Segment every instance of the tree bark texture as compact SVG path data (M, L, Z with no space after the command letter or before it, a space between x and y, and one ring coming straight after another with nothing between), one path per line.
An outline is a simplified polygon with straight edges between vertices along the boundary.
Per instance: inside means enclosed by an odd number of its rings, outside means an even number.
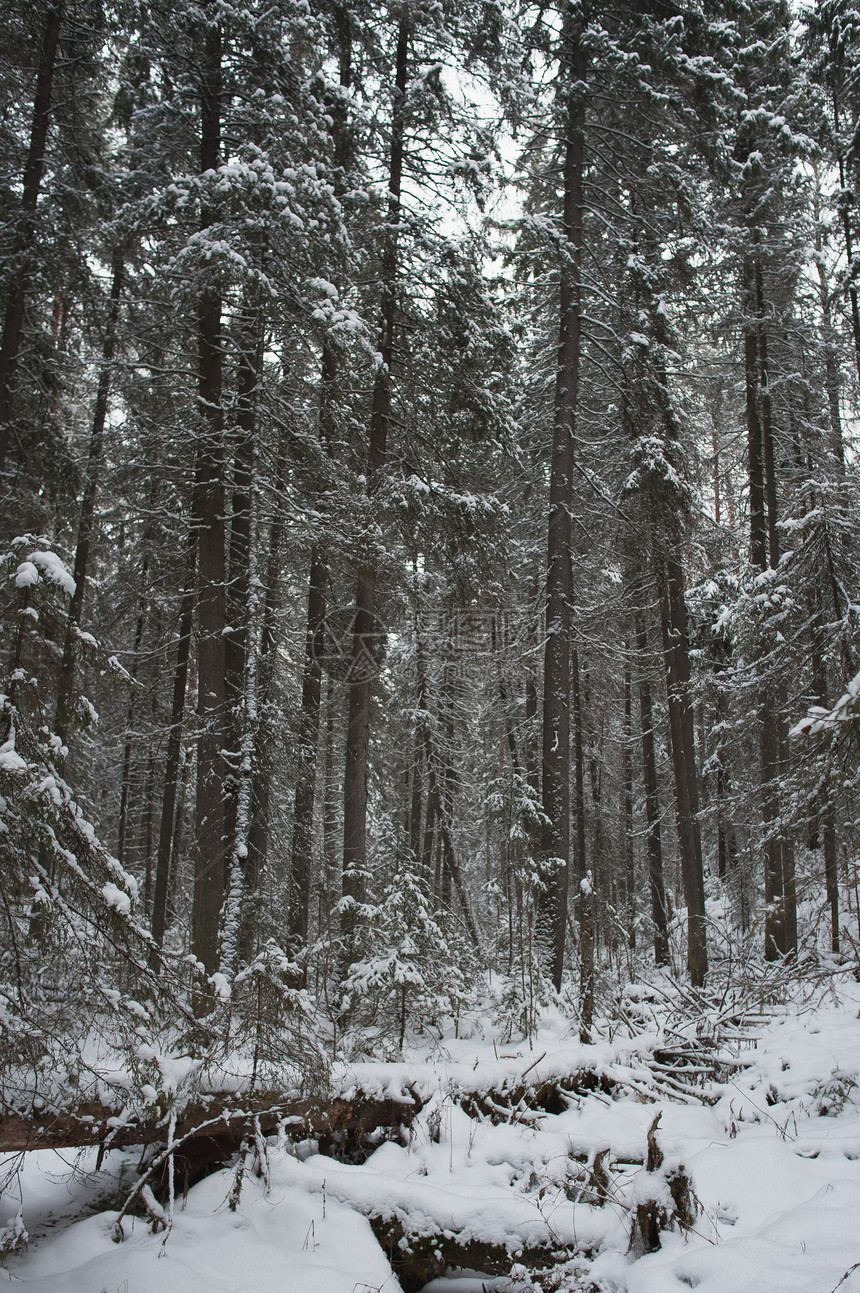
M708 968L706 934L703 866L699 819L698 786L693 715L690 693L690 665L686 607L681 564L670 544L661 552L656 554L655 564L667 689L671 751L674 777L679 850L688 921L688 944L687 965L692 985L697 988L704 984Z
M192 921L192 951L208 975L218 967L218 931L226 884L224 801L226 771L223 758L226 710L225 659L226 599L226 552L224 462L225 453L222 396L223 347L220 292L217 286L208 282L200 293L198 324L198 390L199 436L194 494L194 517L198 538L198 724L197 787L195 810L195 858ZM222 37L220 27L208 8L204 63L201 79L201 171L204 176L216 170L220 162ZM215 215L208 209L203 211L202 230L211 227ZM198 1007L206 1010L208 993L201 993Z
M15 246L16 270L13 277L6 306L0 350L0 477L5 469L11 434L12 401L19 357L32 267L36 207L45 167L45 152L52 111L53 82L60 32L64 17L64 0L59 0L48 10L41 46L33 108L30 141L23 176L23 190L21 206L21 220Z
M165 760L161 815L156 860L152 913L151 930L156 947L162 946L166 926L172 851L178 792L182 773L182 740L188 679L195 595L196 533L192 526L187 535L184 580L180 608L173 682L170 722ZM150 958L151 968L157 967L157 953L153 952Z
M780 555L775 450L769 382L766 316L767 311L760 254L748 256L744 271L745 353L745 378L750 506L750 560L761 572L778 567ZM762 678L759 690L759 752L765 900L765 959L772 960L796 950L796 906L792 844L783 827L780 786L787 750L787 739L778 696L770 679Z
M562 36L562 52L559 76L565 90L563 185L563 240L559 306L560 318L555 393L547 544L546 629L542 723L542 807L547 820L543 841L544 885L537 903L535 936L538 954L556 989L560 990L564 959L570 860L570 640L572 600L571 515L573 500L574 440L581 344L581 305L580 272L583 236L583 195L585 106L582 91L587 65L581 30L576 17L568 10Z
M664 882L661 829L651 687L647 674L647 637L641 613L636 615L636 641L640 672L638 685L641 745L646 819L650 901L654 938L655 961L657 965L667 965L669 960L668 933L668 917Z
M350 676L344 780L343 839L343 897L351 901L344 909L344 932L349 936L354 925L354 904L364 902L367 852L367 789L371 699L374 672L373 643L376 610L377 562L372 553L358 572ZM373 392L367 462L367 489L372 494L386 459L392 395L392 369L396 312L397 238L400 221L410 20L405 12L398 23L391 145L388 178L388 220L381 267L381 324L378 349L380 356Z

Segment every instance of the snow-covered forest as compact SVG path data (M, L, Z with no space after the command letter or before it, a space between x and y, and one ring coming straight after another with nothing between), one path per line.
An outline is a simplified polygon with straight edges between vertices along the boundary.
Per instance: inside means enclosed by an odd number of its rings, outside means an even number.
M412 1293L683 1293L858 1293L860 1184L860 611L860 15L850 0L7 0L0 57L0 1278L45 1293Z

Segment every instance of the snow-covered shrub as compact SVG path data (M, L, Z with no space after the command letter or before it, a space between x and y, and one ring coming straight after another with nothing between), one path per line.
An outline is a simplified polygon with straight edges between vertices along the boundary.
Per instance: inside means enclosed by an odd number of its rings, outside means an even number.
M422 1032L428 1027L439 1026L446 1017L458 1018L471 997L466 976L464 950L442 929L429 880L421 865L407 856L396 866L369 925L367 952L350 966L342 990L346 1010L356 1023L374 1023L380 1032L380 1039L396 1040L396 1051L402 1051L409 1025Z
M820 1116L835 1117L840 1115L848 1104L854 1102L858 1084L856 1072L836 1069L826 1081L817 1086L813 1092L812 1110Z
M52 732L53 715L45 700L56 695L53 680L73 579L46 541L27 536L14 542L0 563L0 757L0 1100L6 1111L72 1111L89 1102L124 1111L124 1118L164 1118L207 1089L247 1090L256 1078L282 1090L319 1085L326 1071L319 1049L304 1042L309 1034L305 998L289 986L289 966L280 950L268 945L222 995L210 1019L196 1019L190 995L196 967L182 952L157 948L139 909L138 882L105 847L64 774L66 749Z

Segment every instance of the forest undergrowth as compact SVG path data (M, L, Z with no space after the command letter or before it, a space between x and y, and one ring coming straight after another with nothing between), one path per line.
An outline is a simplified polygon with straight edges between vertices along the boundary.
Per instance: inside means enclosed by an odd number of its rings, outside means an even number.
M460 1018L409 1036L398 1059L374 1059L369 1037L361 1059L331 1053L317 1093L323 1103L391 1100L405 1115L363 1135L326 1138L289 1113L265 1133L251 1124L226 1160L187 1192L165 1167L164 1146L51 1150L4 1157L4 1277L39 1290L166 1289L397 1290L557 1290L626 1293L766 1288L828 1293L858 1260L850 1216L860 1200L860 1078L857 1067L860 992L854 963L809 956L803 966L776 965L735 955L702 991L691 990L665 971L635 978L604 999L592 1042L583 1044L561 997L540 1006L530 1037L511 1029L502 977L484 983ZM186 1103L216 1077L176 1054L161 1057L161 1073L173 1072L175 1104L161 1122L174 1128ZM232 1064L218 1070L216 1086L233 1073L237 1112L252 1094L251 1052L237 1044ZM127 1083L126 1121L148 1115Z

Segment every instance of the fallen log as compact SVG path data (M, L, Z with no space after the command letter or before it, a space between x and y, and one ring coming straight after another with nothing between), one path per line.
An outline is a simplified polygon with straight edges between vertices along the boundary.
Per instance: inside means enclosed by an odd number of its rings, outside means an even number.
M285 1100L267 1092L247 1097L219 1093L185 1106L174 1120L173 1139L183 1141L183 1156L225 1162L254 1128L266 1136L281 1128L292 1141L314 1138L321 1152L347 1162L363 1162L381 1140L398 1137L409 1127L424 1103L418 1095L398 1100L368 1097L358 1093L349 1098ZM70 1109L0 1110L0 1154L34 1150L98 1147L102 1150L165 1143L168 1139L169 1112L155 1109L151 1116L89 1102Z
M473 1271L490 1277L509 1276L514 1265L521 1265L535 1272L558 1266L569 1260L573 1253L545 1244L519 1248L513 1251L503 1243L460 1237L453 1233L415 1234L409 1232L400 1221L380 1216L371 1216L369 1220L374 1233L405 1293L416 1293L432 1280L443 1277L451 1268Z
M611 1096L617 1092L620 1083L604 1073L591 1068L583 1068L573 1073L530 1083L523 1077L495 1088L457 1092L455 1097L461 1108L472 1118L483 1117L494 1123L519 1121L533 1115L565 1113L573 1099L582 1094L598 1091Z

